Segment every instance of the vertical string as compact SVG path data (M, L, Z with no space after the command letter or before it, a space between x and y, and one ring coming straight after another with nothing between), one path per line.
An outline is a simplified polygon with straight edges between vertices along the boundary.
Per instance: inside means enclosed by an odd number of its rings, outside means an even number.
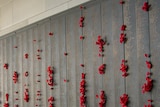
M102 18L102 10L101 1L100 4L100 34L103 38L102 33L103 35L103 31L102 28L103 30L102 20L103 16ZM103 64L104 63L103 59L104 60L103 56L104 57L103 53L104 55L104 52L102 51L101 63ZM103 91L103 75L102 74L101 80L102 86L101 84L102 87L101 87ZM106 41L106 40L105 39L105 41Z
M67 50L66 35L66 15L65 17L65 52L68 53ZM65 64L66 70L66 72L65 70L66 74L66 79L68 82L68 78L67 67L67 59L68 59L66 55L65 59L66 58L65 60L66 64L65 62L66 66ZM68 93L68 85L66 83L66 97L67 101L66 104L67 102L67 107L68 107L68 100L69 102Z
M148 49L149 53L150 57L149 56L149 60L151 63L151 59L152 55L151 57L151 52L150 39L151 39L150 36L151 35L150 30L150 19L149 21L150 17L149 12L150 14L149 10L147 14L148 22L148 37L149 39L148 44L149 46L148 47L149 51ZM150 93L150 97L152 100L152 90ZM150 68L149 70L150 74L152 72ZM149 3L149 0L146 1ZM152 105L152 102L151 103Z
M83 51L83 40L82 38L81 47L82 52L81 56L82 60L82 64L84 64L84 60ZM82 36L84 36L83 33L83 28L82 26L81 31ZM81 9L81 16L83 16L83 11L82 10L84 9ZM84 67L83 68L82 72L85 72Z
M122 9L121 7L122 11L122 23L124 26L124 13L123 8L124 8L122 3ZM125 55L125 43L123 43L123 59L126 60ZM124 78L124 93L126 93L126 78ZM124 34L124 31L123 32ZM124 61L124 63L125 63L125 62Z

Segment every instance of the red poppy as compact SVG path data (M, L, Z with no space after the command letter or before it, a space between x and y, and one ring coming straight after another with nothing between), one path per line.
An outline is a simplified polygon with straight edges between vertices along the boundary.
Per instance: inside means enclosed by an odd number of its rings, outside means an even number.
M121 27L121 31L125 31L127 26L126 25L122 25Z
M128 69L128 65L126 65L127 60L126 62L126 60L122 60L121 64L120 69L122 73L122 74L123 77L127 77L128 75L127 71Z
M80 40L83 40L84 38L85 37L81 35L80 38Z
M122 94L124 95L120 96L120 101L121 107L127 107L128 100L129 98L127 94Z
M104 107L106 103L106 99L105 92L102 90L100 93L100 95L99 98L100 96L99 107Z
M122 33L120 35L120 43L125 43L127 39L126 38L126 34Z
M9 95L7 92L6 97L6 101L8 101Z
M9 107L9 103L4 103L3 107L4 106L5 107Z
M152 65L150 61L146 61L147 68L150 69L152 68Z
M27 60L29 55L28 56L27 52L24 56Z
M104 74L105 73L106 65L107 64L103 64L101 65L100 65L98 69L99 73L100 74Z
M150 6L148 2L144 2L143 7L142 5L142 10L147 11L149 11L150 7L151 7L151 4Z
M18 81L18 73L15 71L14 71L12 79L13 79L14 83L17 83Z
M24 94L24 100L27 102L29 102L29 93L28 89L25 89Z
M66 52L63 54L66 56L69 54Z
M3 67L6 69L8 69L8 65L9 66L6 62Z
M142 89L142 93L149 92L152 90L153 85L153 81L150 77L146 77L146 83L143 84Z
M102 39L103 38L99 35L97 38L96 45L100 46L99 47L99 52L103 52L104 50L104 46L106 43L106 41Z
M153 107L152 104L147 104L149 105L144 105L144 107Z
M123 4L126 3L122 0L119 0L121 1L118 3Z
M81 73L81 79L85 79L85 75L87 75L85 73Z
M49 36L53 36L53 32L49 32Z
M80 64L81 67L84 67L84 64Z

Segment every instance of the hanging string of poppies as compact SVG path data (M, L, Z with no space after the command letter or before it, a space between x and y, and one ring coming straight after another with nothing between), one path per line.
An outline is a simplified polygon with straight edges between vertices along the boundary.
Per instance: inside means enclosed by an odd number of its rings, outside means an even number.
M103 62L104 54L104 50L105 52L104 47L107 43L106 40L106 38L105 38L100 35L97 36L96 44L98 47L98 58L99 56L102 62L101 63L101 64L98 68L98 73L101 75L105 74L106 66L107 65ZM106 105L106 99L107 101L106 95L104 90L102 90L101 89L99 96L97 93L96 98L99 98L99 101L98 106L101 107L105 107ZM102 30L103 28L102 23L103 23L101 18L100 22L101 26L101 33L102 35ZM102 9L100 4L100 16L102 17L101 9ZM103 89L103 76L102 79L102 87L101 88Z
M123 50L124 54L122 61L121 60L120 70L122 73L122 77L124 77L124 80L128 75L128 71L127 73L128 69L127 60L125 58L125 44L127 40L126 33L125 32L127 27L124 23L124 17L123 10L123 6L125 3L125 1L124 0L120 0L120 3L122 7L122 16L123 24L122 24L120 29L121 31L119 41L123 46ZM128 93L127 95L125 90L124 95L123 93L120 97L120 103L121 107L127 107L128 102L129 100L129 98ZM125 79L124 81L126 81ZM126 85L125 83L124 85Z
M83 9L85 9L85 7L84 6L80 6L81 14L81 16L79 20L79 26L81 29L81 33L80 37L82 50L82 56L81 54L82 59L82 63L80 65L82 68L81 78L80 85L80 90L79 88L80 94L80 99L79 97L80 103L80 107L86 107L87 103L86 105L87 101L86 90L86 82L85 77L86 79L86 74L84 69L85 65L84 65L83 50L83 42L85 38L83 34L83 30L85 18L83 15Z
M151 57L150 59L151 55L149 54L144 54L145 58L147 58L146 63L145 61L146 65L146 66L149 71L147 72L146 73L146 80L142 87L142 92L143 94L148 92L152 92L151 91L153 87L153 81L151 77L152 73L151 72L152 65L151 61ZM142 6L142 9L144 12L149 12L151 6L148 2L144 2ZM148 104L145 104L144 107L153 107L152 104L153 100L150 98L149 100L148 98L148 102L147 100ZM150 50L150 43L149 45L149 52ZM148 16L149 19L149 14ZM150 13L146 13L148 14Z
M104 46L106 43L105 39L101 38L103 37L99 35L97 38L96 44L99 48L99 52L98 56L102 58L102 63L99 67L98 69L99 73L98 71L99 74L104 74L105 72L106 66L107 65L103 63L103 61L104 53L103 55L104 50Z

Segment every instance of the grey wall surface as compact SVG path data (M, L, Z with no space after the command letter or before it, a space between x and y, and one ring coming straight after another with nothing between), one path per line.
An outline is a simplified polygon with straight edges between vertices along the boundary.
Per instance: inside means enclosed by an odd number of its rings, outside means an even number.
M141 9L145 0L126 0L123 6L119 4L119 0L95 0L84 5L86 8L82 11L77 7L57 15L51 17L22 29L19 30L0 38L0 94L0 107L6 102L5 95L7 92L9 95L9 99L8 104L12 107L17 104L21 107L36 107L36 104L41 105L38 107L48 107L48 99L51 95L55 98L54 105L56 107L79 107L79 86L82 72L86 73L87 90L86 94L87 98L87 107L98 107L99 98L97 100L96 95L100 93L101 90L104 90L107 97L106 107L121 107L119 98L123 93L127 93L129 96L129 100L128 107L142 107L146 104L148 99L152 99L154 107L160 107L160 78L159 80L160 74L160 23L160 0L148 0L151 5L151 8L149 12L145 12ZM150 77L154 80L154 86L151 92L149 93L142 94L141 89L142 86L145 82L146 73L148 70L145 63L147 59L143 56L146 53L152 54L150 59L153 65L151 72L154 74ZM100 35L107 40L108 45L104 45L104 57L102 58L98 57L98 47L95 43L98 35ZM55 83L54 90L50 89L45 80L48 78L47 69L48 66L54 66L54 81ZM128 71L129 75L124 79L121 75L120 66L121 60L125 58L128 62L127 63L129 67ZM127 25L127 28L125 32L127 35L127 41L124 45L119 43L120 28L123 23ZM25 85L26 83L28 86L30 99L28 103L23 100ZM98 67L103 63L107 64L104 76L98 73ZM14 84L12 78L14 70L19 73L19 80L17 84ZM81 15L85 17L84 25L83 29L79 27L79 19ZM41 101L37 101L37 90L41 90ZM6 71L3 67L4 63L9 63L9 69ZM25 52L29 54L29 58L25 60L24 56ZM29 72L29 76L25 78L24 74L27 70ZM80 35L86 36L84 40L79 39ZM37 60L37 54L41 55L41 60ZM54 32L53 36L48 35L49 32ZM36 52L39 48L43 51L40 53ZM84 63L84 69L79 65ZM64 82L64 79L69 80L69 82ZM67 57L63 54L67 52ZM36 81L40 79L40 83ZM18 94L14 93L18 90ZM19 48L14 48L15 45ZM19 98L19 101L14 99ZM32 41L36 39L36 42ZM40 74L42 76L36 76Z

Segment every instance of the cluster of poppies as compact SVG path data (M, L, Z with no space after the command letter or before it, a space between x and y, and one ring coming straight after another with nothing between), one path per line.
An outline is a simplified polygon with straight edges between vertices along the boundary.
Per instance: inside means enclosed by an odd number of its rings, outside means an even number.
M152 90L153 84L153 80L149 77L147 75L146 80L147 81L143 84L142 89L142 93L149 92Z
M146 82L143 84L142 89L142 93L150 92L152 90L153 86L153 81L151 77L151 72L150 71L146 73ZM152 67L152 63L150 61L146 61L146 67L150 70ZM151 105L152 100L148 100L149 104L148 105L144 105L144 107L152 107L152 103ZM151 56L148 54L144 54L145 57L148 58Z
M36 98L37 102L38 101L42 100L40 99L41 93L41 91L37 91ZM39 106L37 103L36 106Z
M99 56L104 56L100 53L104 52L104 46L106 43L107 42L103 39L102 38L100 35L97 37L96 45L100 46L99 47Z
M121 64L120 69L122 73L123 78L124 77L128 76L127 69L128 71L128 65L126 65L127 61L126 60L122 60Z
M82 15L79 20L79 25L80 27L84 27L84 19L85 19Z
M29 55L27 52L26 54L24 54L25 59L28 59Z
M54 104L53 103L55 100L53 96L52 96L48 98L48 103L49 103L48 107L54 107Z
M6 62L3 67L7 70L9 66Z
M52 87L54 86L53 75L54 72L51 66L48 66L47 73L48 71L48 77L47 81L46 81L49 86Z
M144 2L143 7L142 5L142 10L147 11L149 11L150 7L151 7L151 4L150 6L148 2Z
M120 101L121 107L127 107L128 100L129 98L127 94L122 94L124 95L120 96Z
M105 73L106 65L107 64L103 64L101 65L100 65L98 69L99 73L100 74L104 74Z
M12 78L15 84L16 83L18 82L18 73L15 71L14 70L13 77L14 78Z
M83 73L81 75L80 90L80 95L81 93L80 98L80 107L86 107L85 103L86 105L86 94L85 96L86 91L85 87L86 87L85 75L87 74Z
M120 0L121 1L118 3L123 4L126 2L122 0Z
M100 96L99 107L105 107L106 101L105 91L104 93L103 89L100 93Z
M5 102L3 106L5 107L9 107L8 98L9 100L9 94L7 92L6 97L6 104Z
M127 35L123 32L125 31L127 26L123 24L121 27L121 31L123 31L120 35L120 43L125 43L127 39L126 36Z
M146 75L146 83L144 83L142 87L142 91L143 93L151 91L153 86L153 80L151 78L151 72L147 72ZM146 61L146 65L149 70L152 68L152 65L150 61ZM146 56L147 58L151 56L147 54L145 54L145 58Z
M153 107L151 103L153 101L150 99L149 98L148 103L147 105L144 105L144 107Z
M24 92L24 100L27 102L29 102L29 90L26 88Z

